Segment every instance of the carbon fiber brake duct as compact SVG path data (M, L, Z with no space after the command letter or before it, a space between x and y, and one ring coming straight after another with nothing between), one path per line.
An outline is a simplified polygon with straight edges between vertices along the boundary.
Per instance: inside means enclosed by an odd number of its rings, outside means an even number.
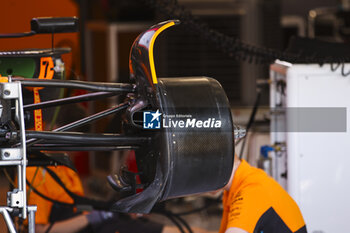
M167 21L154 26L141 34L135 41L131 49L130 58L130 77L136 84L137 88L126 114L126 133L148 136L152 136L152 142L150 146L136 150L136 159L143 190L136 194L136 188L130 189L130 184L136 181L124 173L115 179L117 189L124 191L124 197L113 205L112 210L122 212L149 213L156 202L176 197L216 190L225 186L229 180L233 168L234 148L233 126L229 102L221 85L214 79L205 77L157 78L153 56L153 46L158 35L164 30L179 23L179 21ZM161 112L160 122L162 126L158 129L145 129L137 121L138 116L143 116L145 111L157 111Z

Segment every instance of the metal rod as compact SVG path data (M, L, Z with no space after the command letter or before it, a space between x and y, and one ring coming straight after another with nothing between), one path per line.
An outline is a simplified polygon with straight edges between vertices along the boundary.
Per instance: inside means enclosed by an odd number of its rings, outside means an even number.
M55 132L61 132L69 130L82 126L91 122L102 118L117 112L127 108L130 105L126 102L118 105L114 107L100 112L84 118L74 122L58 128L52 131Z
M61 132L69 130L80 127L91 122L102 118L122 110L127 108L129 105L127 102L125 103L123 103L110 109L105 110L90 116L84 118L66 125L65 125L54 130L51 132ZM31 139L27 140L27 145L28 147L38 142L40 139Z
M20 81L23 86L38 87L64 88L83 89L91 91L117 92L122 93L127 93L134 92L134 87L132 84L122 83L92 82L72 80L53 80L33 79L29 79L18 77L13 77L12 80L15 81Z
M119 93L107 92L98 92L94 93L90 93L77 96L69 97L60 99L45 101L40 103L24 105L23 109L26 110L32 110L53 107L60 105L70 104L82 102L86 101L90 101L99 99L114 96L118 94Z
M12 220L8 212L8 207L0 207L0 212L3 216L5 221L8 228L8 231L11 233L16 233L16 232L13 221Z
M21 164L17 165L17 183L18 189L22 191L23 189L23 185L22 181L23 183L22 174L22 165L21 167L22 162Z
M45 145L36 145L31 147L30 150L33 151L37 151L35 150L42 151L40 150L51 151L107 151L126 150L135 150L140 148L137 146L74 146L70 147L66 146L56 146L58 147L51 146L53 147L43 144Z
M18 89L19 96L18 100L19 114L19 121L21 136L21 147L23 155L22 156L22 167L21 165L22 171L22 177L21 175L22 181L22 189L19 190L23 191L23 201L22 218L26 220L27 214L27 202L26 181L26 167L27 163L26 152L26 138L25 131L24 116L23 103L22 86L18 84Z
M35 213L37 209L37 207L35 206L28 206L28 233L35 233Z
M13 161L0 161L0 166L16 166L22 164L22 161L20 160L16 160L18 161L11 160Z
M28 218L28 233L35 233L35 215L31 210L28 215L29 215Z
M26 131L26 137L40 139L53 140L57 143L63 142L83 144L106 145L120 146L125 145L143 145L150 142L151 138L150 137L128 136L120 134L95 134L91 133L71 132L61 132L39 131Z

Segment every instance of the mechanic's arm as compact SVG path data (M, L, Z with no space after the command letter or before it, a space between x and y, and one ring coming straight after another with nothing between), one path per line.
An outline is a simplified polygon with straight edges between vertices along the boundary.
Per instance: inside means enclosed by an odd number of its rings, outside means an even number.
M88 226L89 223L87 218L86 215L80 215L75 217L74 217L67 220L60 221L55 223L54 224L50 230L49 233L63 233L61 232L70 233L75 233L83 229ZM50 224L43 225L37 224L36 227L36 232L39 233L45 233L50 226Z

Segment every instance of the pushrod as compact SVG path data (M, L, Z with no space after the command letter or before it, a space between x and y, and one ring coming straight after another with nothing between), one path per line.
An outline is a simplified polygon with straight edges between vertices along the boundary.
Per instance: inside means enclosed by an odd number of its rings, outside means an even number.
M55 129L51 132L61 132L69 130L80 127L87 124L91 122L102 118L122 110L127 108L129 106L128 102L125 102L114 107L97 113L87 117L81 119L63 126ZM33 138L26 141L28 147L36 143L42 139L35 139Z
M61 105L77 103L86 101L90 101L99 99L113 96L118 95L118 93L108 92L93 92L95 93L90 93L81 95L58 99L46 101L40 103L24 105L23 109L26 110L31 110L40 109L58 106Z
M83 89L91 91L117 92L122 93L129 93L135 91L134 85L125 83L118 83L96 82L92 82L73 80L55 80L34 79L30 79L19 77L12 77L12 81L20 81L23 86L36 87L62 88Z

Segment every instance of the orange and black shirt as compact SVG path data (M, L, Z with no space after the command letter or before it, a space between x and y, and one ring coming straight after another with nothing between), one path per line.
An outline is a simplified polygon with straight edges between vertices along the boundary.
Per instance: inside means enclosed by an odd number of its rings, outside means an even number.
M307 233L306 227L301 213L296 203L282 187L274 180L266 174L263 170L252 167L246 161L242 160L234 175L234 178L230 190L224 192L223 203L224 210L219 233L225 233L226 230L232 227L239 228L250 233Z
M32 185L37 190L41 193L53 199L62 202L71 203L75 202L73 200L66 192L46 171L46 170L40 167L37 172L36 177ZM74 193L82 196L84 195L83 188L81 181L79 177L76 172L67 167L61 166L54 167L50 166L49 168L56 173L56 174L62 181L69 190ZM36 217L35 220L36 224L46 224L50 223L50 217L53 206L53 203L41 197L32 191L29 196L29 200L28 201L29 205L36 205L37 207ZM27 167L27 178L29 182L33 181L34 173L35 175L37 167Z

